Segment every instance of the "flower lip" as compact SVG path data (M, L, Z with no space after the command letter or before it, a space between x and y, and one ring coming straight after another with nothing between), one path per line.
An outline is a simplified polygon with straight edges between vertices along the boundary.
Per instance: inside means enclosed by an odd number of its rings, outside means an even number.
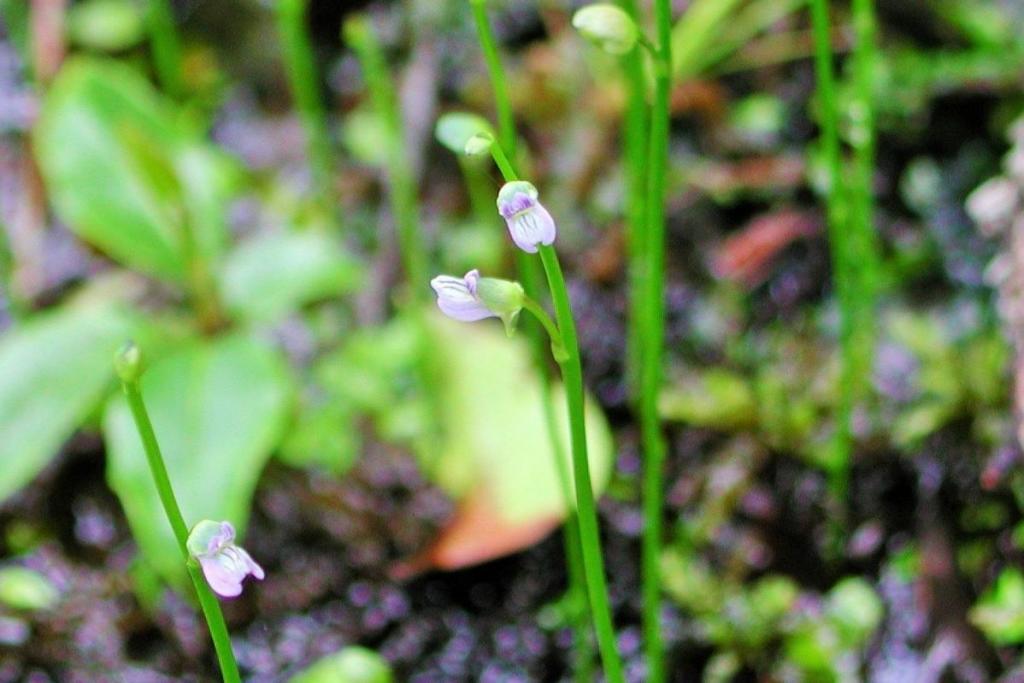
M189 536L187 544L189 552L199 563L207 582L214 591L223 597L237 597L242 591L242 582L246 576L251 575L261 581L265 576L265 572L244 549L234 543L235 535L234 527L228 521L216 522L209 520L202 520L194 526Z
M441 275L431 279L431 285L437 296L437 305L442 312L449 317L465 322L471 322L498 315L488 308L480 299L477 294L479 279L479 271L471 270L462 278L445 275Z

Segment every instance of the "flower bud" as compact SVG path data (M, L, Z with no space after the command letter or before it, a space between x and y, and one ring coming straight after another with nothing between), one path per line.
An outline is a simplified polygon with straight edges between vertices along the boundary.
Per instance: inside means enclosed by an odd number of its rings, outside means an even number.
M582 36L606 52L620 56L629 53L635 46L638 40L638 30L635 22L622 8L609 3L598 3L583 7L574 14L572 23Z
M142 373L142 361L141 352L138 346L134 342L128 341L118 351L114 359L114 364L115 370L119 378L125 383L133 383L138 381Z
M498 193L497 204L499 213L506 221L512 239L519 248L529 253L536 253L539 245L549 245L554 242L557 232L555 223L549 212L539 203L537 190L531 183L524 181L513 181L505 184Z
M468 156L480 156L488 153L494 143L494 138L492 134L486 132L482 132L473 135L466 141L463 152Z
M494 278L480 278L478 270L472 270L462 278L444 275L437 276L430 283L437 296L438 307L447 316L460 321L470 322L492 317L498 317L503 321L508 335L514 331L516 321L523 306L525 293L520 283Z
M438 141L451 151L457 154L473 154L467 149L470 139L477 136L481 136L485 139L489 136L490 140L494 140L494 129L486 119L476 114L467 112L451 112L439 117L435 129L435 135Z
M210 520L202 520L193 527L187 540L188 553L199 562L205 577L212 590L223 597L237 597L242 591L242 580L250 574L260 581L265 577L264 571L249 555L244 549L234 544L235 530L228 521L218 522Z

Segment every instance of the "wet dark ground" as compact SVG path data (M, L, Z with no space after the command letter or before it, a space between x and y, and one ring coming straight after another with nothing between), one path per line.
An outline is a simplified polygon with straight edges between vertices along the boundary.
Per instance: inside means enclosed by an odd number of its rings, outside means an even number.
M394 666L398 681L568 681L572 635L554 607L564 591L563 551L558 534L517 555L461 571L426 574L401 585L388 578L390 565L424 547L454 510L452 503L422 479L411 457L379 444L370 446L352 472L341 480L272 464L265 473L256 497L246 545L267 571L267 580L250 585L241 599L224 603L237 654L248 681L279 681L343 645L357 643L376 649ZM0 619L0 681L106 681L128 681L213 680L217 673L202 623L192 609L170 592L145 609L131 591L133 545L118 503L104 483L101 443L92 435L77 436L38 482L2 508L0 523L13 536L42 539L24 563L50 577L64 596L57 609L16 620ZM970 588L963 583L929 599L927 575L915 587L882 574L885 554L910 539L935 535L956 542L956 523L950 514L980 497L978 460L953 427L937 434L914 461L896 454L866 453L853 473L848 528L856 532L841 559L825 551L829 505L822 473L782 454L767 454L750 472L754 479L714 554L729 551L730 538L754 549L755 574L788 574L809 590L824 590L851 572L871 578L886 602L888 619L869 649L869 678L881 681L917 680L936 635L936 616L960 598L959 613L946 616L963 629ZM606 556L620 640L632 681L644 681L639 632L638 573L640 514L635 494L639 463L635 436L624 405L608 405L620 443L616 477L601 507ZM619 350L607 341L619 338L616 294L574 281L591 384L616 397ZM724 438L704 429L673 430L666 527L671 530L692 499L688 494L707 474L705 458ZM695 625L667 600L664 617L674 681L695 680L713 652L698 639ZM975 652L963 653L960 680L984 681L1001 669L992 651L979 641ZM669 297L685 305L687 296Z

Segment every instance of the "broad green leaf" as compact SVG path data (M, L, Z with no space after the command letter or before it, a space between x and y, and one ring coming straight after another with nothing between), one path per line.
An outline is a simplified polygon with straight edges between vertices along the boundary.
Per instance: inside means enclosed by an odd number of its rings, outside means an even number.
M435 136L445 147L459 156L466 154L466 144L473 137L479 135L488 135L495 138L494 129L486 119L474 113L462 112L453 112L442 115L438 120L435 129Z
M362 268L337 242L327 235L313 232L265 235L251 240L232 252L225 263L222 281L223 294L229 308L237 315L252 320L272 320L295 310L307 303L351 291L358 286L362 278Z
M758 408L754 392L748 380L741 375L722 368L712 368L690 375L676 385L665 390L659 398L659 412L665 419L683 422L697 426L728 430L740 430L755 427L758 420Z
M49 609L57 603L59 596L57 589L47 578L37 572L27 568L18 566L9 566L0 569L0 603L12 609L29 611Z
M482 487L494 495L496 508L509 522L524 522L543 517L562 517L565 513L564 492L546 427L540 383L526 341L520 337L506 338L499 324L454 322L431 313L425 323L433 355L433 386L444 435L437 462L427 464L428 473L456 498ZM610 476L615 447L606 419L597 404L589 399L586 406L589 458L595 493L601 493ZM567 472L572 472L568 424L562 385L553 387L554 410L564 446L562 452Z
M290 679L290 683L391 683L393 676L390 668L386 661L374 651L358 646L348 646L337 652L320 659L311 666Z
M174 282L185 281L190 243L185 237L186 225L194 239L190 241L209 258L215 258L226 237L221 217L227 186L224 158L189 135L175 106L163 97L135 69L111 60L79 58L66 62L46 97L34 136L36 156L57 213L75 233L125 265Z
M144 36L143 10L140 5L132 0L89 0L74 4L68 11L67 24L68 32L73 42L79 45L97 50L115 52L132 47L140 42Z
M249 337L239 335L212 341L199 341L151 366L142 379L142 391L183 516L190 525L204 518L230 521L240 530L244 529L256 483L267 460L281 436L292 386L284 362L272 347ZM108 480L120 500L143 555L165 579L182 581L184 568L174 536L164 514L132 417L121 396L109 404L103 423L108 449Z
M47 465L62 444L92 411L112 383L113 371L111 364L114 352L133 332L133 326L127 316L110 306L86 306L60 309L37 316L25 324L12 329L0 337L0 483L0 502L29 482Z
M985 592L969 613L970 621L982 631L994 643L999 646L1014 645L1024 642L1024 575L1016 568L1010 567L1003 570L992 587Z

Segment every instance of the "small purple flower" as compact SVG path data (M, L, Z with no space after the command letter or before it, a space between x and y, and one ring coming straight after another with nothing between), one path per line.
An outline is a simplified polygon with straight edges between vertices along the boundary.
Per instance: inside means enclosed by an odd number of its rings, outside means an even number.
M512 239L519 248L529 253L536 253L539 245L551 245L556 237L556 225L550 213L539 203L537 190L531 183L524 181L513 181L505 184L499 192L497 200L498 211L506 221Z
M218 522L203 520L194 526L189 536L187 544L189 552L199 563L212 590L223 597L237 597L242 591L242 580L250 574L260 581L265 577L264 571L250 556L244 549L234 544L235 530L228 521Z
M498 314L490 310L478 296L479 271L475 269L470 271L462 278L446 275L439 275L431 280L431 285L437 296L437 303L440 310L448 316L459 321L470 322L481 320L490 317L498 317Z
M503 321L507 333L511 334L515 327L517 318L524 304L525 292L519 283L501 279L481 277L476 269L470 271L462 278L445 275L436 276L430 283L437 296L438 307L447 316L460 321L471 322L491 317L498 317Z

